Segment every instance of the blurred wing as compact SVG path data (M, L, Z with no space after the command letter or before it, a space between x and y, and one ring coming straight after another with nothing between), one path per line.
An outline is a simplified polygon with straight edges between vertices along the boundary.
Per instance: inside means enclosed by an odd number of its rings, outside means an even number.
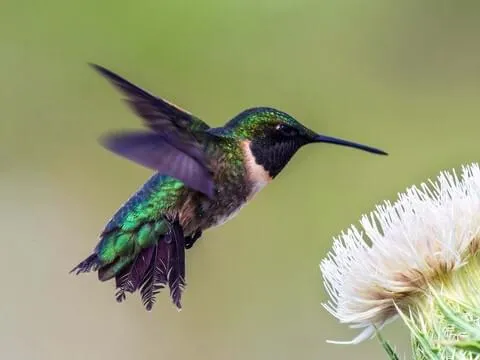
M190 147L180 139L171 134L163 136L159 133L145 132L127 132L111 133L104 136L101 140L102 146L119 155L144 166L157 171L161 174L170 176L177 179L181 180L186 186L203 193L210 197L213 197L214 191L214 184L212 176L207 166L202 152L195 146Z
M209 125L188 112L165 100L155 96L133 84L120 76L105 68L99 65L91 64L92 67L105 77L116 87L127 96L126 101L135 113L143 119L145 125L154 131L162 133L174 130L182 130L192 132L199 132L209 129Z

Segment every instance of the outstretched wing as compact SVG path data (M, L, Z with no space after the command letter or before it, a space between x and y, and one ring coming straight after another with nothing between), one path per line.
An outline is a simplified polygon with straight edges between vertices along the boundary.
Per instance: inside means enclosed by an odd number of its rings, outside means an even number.
M143 120L144 125L154 131L147 132L134 132L112 133L106 134L101 140L102 145L111 151L130 160L157 171L161 174L171 176L184 182L186 186L203 193L210 197L214 196L214 184L207 157L204 153L204 147L201 142L210 136L205 131L210 128L206 123L167 101L151 94L102 66L91 64L98 72L104 76L127 97L126 101L137 115Z
M161 174L167 175L180 180L188 187L203 193L211 198L214 196L214 184L211 173L208 169L208 165L203 152L196 147L186 144L177 138L174 133L162 134L151 132L136 132L130 131L126 132L110 133L104 136L101 140L102 145L109 150L136 163L157 171Z
M93 64L89 64L108 80L127 97L126 101L134 112L143 119L145 125L154 131L159 132L163 132L176 129L191 132L203 131L209 129L209 125L204 122L187 111L161 98L155 96L128 81L117 74L99 65Z

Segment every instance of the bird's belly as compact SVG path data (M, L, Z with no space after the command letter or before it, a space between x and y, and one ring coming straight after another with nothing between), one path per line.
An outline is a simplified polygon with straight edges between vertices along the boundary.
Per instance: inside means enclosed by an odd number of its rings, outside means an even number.
M249 201L253 199L254 195L260 191L267 183L256 183L252 185L248 192L247 198L243 201L238 202L234 200L231 201L230 206L222 206L220 211L214 217L213 225L212 223L211 227L216 227L222 225L237 216L240 211ZM225 209L230 209L226 212Z
M245 204L243 204L238 207L238 208L227 214L225 214L217 215L214 219L214 223L213 221L212 227L216 227L222 225L232 219L236 216L237 216L241 209Z

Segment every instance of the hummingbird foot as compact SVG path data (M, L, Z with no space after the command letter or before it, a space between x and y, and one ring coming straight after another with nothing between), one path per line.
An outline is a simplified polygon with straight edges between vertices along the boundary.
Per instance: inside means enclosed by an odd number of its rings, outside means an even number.
M185 248L188 249L192 248L192 247L197 240L202 236L202 232L201 230L197 230L194 234L185 238Z

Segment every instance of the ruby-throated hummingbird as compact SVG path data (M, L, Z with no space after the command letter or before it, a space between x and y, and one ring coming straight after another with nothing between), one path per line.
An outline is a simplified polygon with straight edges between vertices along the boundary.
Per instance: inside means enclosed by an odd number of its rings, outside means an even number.
M189 249L206 229L223 224L234 216L257 192L278 175L297 151L306 144L328 143L352 147L373 153L387 155L384 151L356 143L318 134L304 126L287 113L268 107L251 108L240 113L221 127L213 128L192 114L159 97L153 95L101 66L91 65L126 95L126 101L148 129L144 131L126 131L107 134L101 141L106 148L119 155L157 171L115 214L100 235L100 241L91 254L71 271L77 273L97 271L100 281L116 278L116 297L118 301L124 300L126 292L140 291L143 302L148 311L152 308L157 293L165 287L169 287L173 303L180 309L182 292L185 286L185 248Z

